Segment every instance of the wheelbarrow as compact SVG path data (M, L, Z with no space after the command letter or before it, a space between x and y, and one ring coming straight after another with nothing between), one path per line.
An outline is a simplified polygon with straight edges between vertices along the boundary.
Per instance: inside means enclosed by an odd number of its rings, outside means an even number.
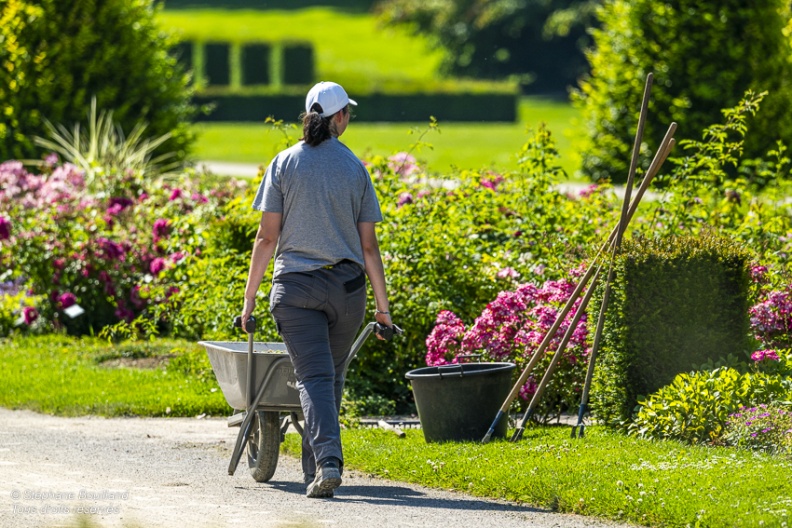
M204 346L221 390L228 403L235 411L228 419L228 427L240 427L227 473L232 476L237 469L244 447L246 447L248 466L252 477L258 482L267 482L274 476L278 461L280 445L290 424L303 436L304 431L299 422L303 418L295 372L283 342L255 342L256 319L251 317L245 324L248 335L248 342L202 341L198 343ZM390 328L372 321L366 325L352 345L344 365L345 372L365 341L373 332L387 339L403 332L397 325ZM233 325L237 328L242 328L241 317L235 317Z

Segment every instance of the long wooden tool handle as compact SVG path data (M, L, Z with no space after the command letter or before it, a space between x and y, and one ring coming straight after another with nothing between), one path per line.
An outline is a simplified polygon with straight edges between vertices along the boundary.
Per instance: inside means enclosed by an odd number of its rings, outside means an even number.
M610 285L613 275L613 270L611 265L608 276L606 288L603 297L603 301L597 323L594 340L589 358L589 362L586 376L581 396L581 400L578 411L578 418L576 426L573 426L572 433L572 437L575 438L575 428L580 427L580 436L583 436L583 416L585 415L588 404L590 388L592 383L594 369L604 324L604 308L607 304L610 291ZM660 147L665 146L665 149L659 149L646 176L644 181L652 179L668 156L675 145L675 141L671 136L675 130L676 124L672 123ZM632 206L628 213L627 221L629 221L636 210ZM635 200L640 200L644 193L640 191Z
M525 426L532 415L542 396L546 387L550 380L561 355L569 342L591 298L601 271L601 265L596 271L588 289L576 311L570 324L555 352L547 369L538 386L520 423L511 440L516 441L520 439Z
M530 374L532 370L543 354L562 321L570 311L572 306L593 274L597 260L602 252L610 247L617 234L619 228L617 224L612 231L608 238L595 255L589 267L559 315L557 319L542 341L523 371L496 415L489 429L482 440L482 443L488 443L497 425L506 413ZM669 128L630 206L627 218L627 224L634 215L640 201L648 189L649 185L670 152L674 144L673 135L677 127L676 123L672 123Z

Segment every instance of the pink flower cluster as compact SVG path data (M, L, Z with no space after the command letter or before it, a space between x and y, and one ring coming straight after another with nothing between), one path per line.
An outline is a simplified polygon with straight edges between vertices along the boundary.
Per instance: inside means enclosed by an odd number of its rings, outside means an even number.
M54 169L53 173L46 175L37 175L27 172L20 161L7 161L0 164L0 204L14 202L26 209L40 208L54 204L64 205L77 201L85 186L84 174L73 165L67 163Z
M400 152L388 158L388 167L396 174L402 177L408 177L419 171L419 167L414 157L408 153L404 152Z
M479 183L482 187L487 188L491 190L496 191L498 186L503 182L505 178L502 175L490 172L481 178Z
M45 305L26 308L23 314L28 325L42 315L56 326L67 320L57 313L77 304L86 309L84 319L94 317L106 321L105 313L112 310L118 319L131 320L150 303L163 302L160 296L153 298L141 289L141 284L151 282L150 274L160 281L169 281L164 272L186 257L185 250L199 252L201 248L192 248L190 215L202 204L224 202L233 197L245 184L218 186L206 192L197 179L183 179L176 185L159 181L139 182L127 174L108 184L109 191L87 186L82 172L69 163L58 166L57 156L47 156L39 174L33 174L19 161L0 162L0 237L0 266L10 269L13 276L31 283L31 295L41 295ZM166 290L168 296L178 290L174 287Z
M787 348L792 346L792 284L782 291L774 290L766 294L762 300L751 308L749 312L751 325L756 338L768 348Z
M556 320L559 313L570 297L576 285L566 280L546 281L540 288L530 283L521 285L514 291L502 291L486 307L470 328L466 329L464 323L451 311L444 311L439 314L434 328L426 340L427 349L426 362L431 366L458 362L460 354L484 353L488 357L497 361L511 360L521 364L528 360L537 349ZM588 354L586 319L585 313L573 330L563 356L568 364L574 365L586 361ZM548 352L555 350L560 344L582 300L578 299L549 343ZM529 379L520 394L526 398L535 391L535 380Z
M765 276L768 272L768 268L764 266L760 265L754 265L751 267L750 274L753 282L764 282Z
M780 361L780 358L778 354L775 350L760 350L755 352L751 355L751 359L756 362L765 361L765 360Z

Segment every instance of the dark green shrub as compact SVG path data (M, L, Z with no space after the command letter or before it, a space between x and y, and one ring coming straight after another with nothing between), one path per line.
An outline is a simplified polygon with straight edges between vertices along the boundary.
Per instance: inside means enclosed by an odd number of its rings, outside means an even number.
M514 122L517 115L517 94L513 93L457 93L382 94L377 93L360 95L356 94L350 96L360 104L355 110L356 120L361 121L417 122L425 122L432 116L441 121L465 121ZM193 99L197 105L212 104L214 108L211 113L198 119L209 121L262 121L268 116L294 123L305 99L304 90L261 94L228 94L216 90L201 94Z
M534 1L526 0L434 0L429 2L421 0L383 0L376 6L385 24L405 26L415 34L429 37L429 42L436 48L443 50L443 70L450 73L479 78L501 78L511 75L521 77L528 91L535 93L564 93L587 69L583 48L589 41L584 22L587 2L579 0ZM556 19L553 30L547 26L556 13L564 20Z
M724 367L711 371L684 373L676 376L670 385L664 387L641 402L633 422L627 429L632 433L646 438L682 440L691 443L718 442L731 415L744 407L770 403L788 395L791 383L783 381L781 377L758 373L741 374L734 369Z
M670 237L662 239L637 239L626 242L615 263L616 277L612 286L607 315L592 388L591 406L598 419L611 426L623 426L629 421L640 396L650 394L671 382L677 374L710 362L716 362L730 355L744 358L750 347L748 340L749 321L748 316L750 279L748 255L743 249L726 239L704 234L700 237ZM595 325L600 303L596 294L590 306L589 324ZM599 299L604 287L601 282Z
M242 85L258 85L267 84L271 83L270 76L272 47L268 44L262 43L246 43L241 46L241 55Z
M644 138L649 145L657 145L670 122L679 123L677 139L696 139L700 130L719 119L720 109L735 105L748 89L770 93L751 125L755 131L746 140L746 157L763 156L779 138L789 144L792 139L792 91L790 87L790 40L783 30L789 18L789 3L781 0L729 0L722 2L627 0L605 1L599 13L603 28L593 31L596 48L588 54L592 72L575 97L583 111L585 143L582 147L584 172L593 180L625 181L647 72L654 72L655 77ZM644 152L644 162L651 153Z
M204 46L204 76L208 85L219 86L226 86L230 84L231 65L230 64L230 54L231 46L227 43L206 43Z
M186 71L192 71L194 68L194 43L191 41L183 41L173 45L170 49L170 53Z
M287 85L300 85L313 84L315 77L314 52L312 44L285 44L283 47L283 83Z
M38 158L40 153L33 143L33 136L46 136L44 119L67 126L85 119L93 95L97 100L98 107L113 112L114 118L128 132L140 121L148 122L147 135L158 137L170 132L174 135L160 147L159 152L175 151L180 160L187 155L193 136L189 129L189 120L196 111L190 102L189 76L168 51L174 42L157 27L151 0L76 0L68 2L57 0L21 0L0 3L0 98L3 118L0 122L0 159Z

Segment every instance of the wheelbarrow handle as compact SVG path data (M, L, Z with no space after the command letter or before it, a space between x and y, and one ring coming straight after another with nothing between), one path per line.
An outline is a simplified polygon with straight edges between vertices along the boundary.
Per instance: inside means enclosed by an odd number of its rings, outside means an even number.
M253 334L256 330L256 319L251 315L245 325L245 330L249 333ZM241 316L236 316L233 321L233 328L242 328L242 320Z
M386 341L392 338L394 334L399 335L403 334L403 330L395 325L388 327L377 322L370 322L363 329L353 344L346 359L344 367L344 373L346 371L359 350L361 349L363 344L372 332L383 337Z
M403 330L399 327L395 325L390 327L383 325L379 323L375 323L374 329L374 333L379 336L386 340L390 340L395 335L399 335L403 334Z

